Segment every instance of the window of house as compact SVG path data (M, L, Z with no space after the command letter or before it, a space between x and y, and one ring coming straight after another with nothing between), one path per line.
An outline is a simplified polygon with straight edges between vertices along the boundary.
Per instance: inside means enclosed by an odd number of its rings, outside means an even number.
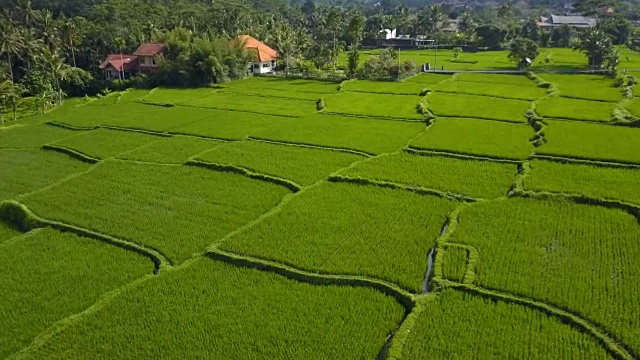
M156 60L154 56L152 59L152 64L155 65L156 65Z
M271 66L271 64L269 63L264 63L263 66L263 68L270 68Z

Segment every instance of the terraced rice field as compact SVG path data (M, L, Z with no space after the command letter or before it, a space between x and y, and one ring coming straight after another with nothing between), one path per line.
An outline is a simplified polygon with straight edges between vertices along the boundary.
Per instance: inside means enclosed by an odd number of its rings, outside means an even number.
M208 88L131 90L96 99L71 99L54 111L0 127L0 345L0 358L27 359L111 358L368 359L478 358L483 359L640 359L640 245L640 129L632 126L636 98L625 99L607 76L538 73L534 76L472 73L419 74L401 82L290 80L272 77L253 78ZM484 52L444 62L449 69L508 65L502 53ZM579 53L544 48L544 52L570 64ZM431 49L406 55L425 60L433 56ZM536 62L532 68L553 68L553 64Z

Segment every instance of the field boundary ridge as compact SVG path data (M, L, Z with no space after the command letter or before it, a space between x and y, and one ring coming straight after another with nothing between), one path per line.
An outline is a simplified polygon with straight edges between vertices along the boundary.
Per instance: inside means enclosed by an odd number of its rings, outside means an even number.
M347 148L334 147L298 142L282 141L252 136L248 136L246 140L258 141L273 144L287 146L294 146L310 148L315 148L315 149L332 151L343 152L358 155L369 158L374 157L379 155L371 153L364 151Z
M278 262L232 253L215 248L209 248L205 254L207 257L242 267L246 267L275 273L294 280L315 285L331 285L361 287L367 287L372 288L394 298L405 307L406 311L410 311L414 305L415 295L390 282L383 280L354 275L340 275L326 274L308 271L292 267Z
M405 190L411 192L423 195L432 195L456 201L468 202L470 203L480 201L485 199L475 198L460 194L451 193L423 187L404 184L387 181L358 177L348 176L336 174L332 174L326 179L330 182L338 183L339 182L370 186L376 186L384 188Z
M508 159L485 155L477 155L469 153L454 151L424 148L419 146L410 145L402 149L402 150L407 153L418 156L439 156L467 160L487 161L514 164L520 164L526 160Z
M154 274L158 274L160 270L173 265L171 261L157 250L148 247L83 228L67 224L57 221L45 219L40 217L27 208L24 204L14 200L5 200L0 203L0 217L16 225L21 231L26 232L38 228L49 227L62 232L70 232L82 237L94 239L126 250L135 252L142 256L149 258L154 264Z
M95 164L102 160L88 155L76 150L69 148L57 145L51 144L46 144L41 147L44 150L54 151L60 153L65 154L77 160L91 164Z
M191 159L183 164L183 165L198 167L216 171L235 173L257 180L273 183L287 188L294 193L298 192L302 189L302 185L288 179L253 171L247 168L229 164L214 163Z

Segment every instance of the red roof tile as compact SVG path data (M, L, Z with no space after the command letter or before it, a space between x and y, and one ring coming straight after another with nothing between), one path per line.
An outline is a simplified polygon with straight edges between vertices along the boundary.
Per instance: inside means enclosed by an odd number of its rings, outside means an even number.
M278 55L277 51L271 48L263 43L252 37L248 35L240 35L239 40L245 43L245 47L252 52L258 61L265 62L272 61L277 59Z
M141 45L140 45L138 49L135 51L133 55L140 56L154 56L160 54L164 50L165 46L164 44L158 43L145 43Z
M123 65L125 70L137 67L137 62L138 56L131 55L125 54L110 54L105 61L104 60L100 66L100 69L104 69L110 66L114 68L114 69L118 71L122 71Z

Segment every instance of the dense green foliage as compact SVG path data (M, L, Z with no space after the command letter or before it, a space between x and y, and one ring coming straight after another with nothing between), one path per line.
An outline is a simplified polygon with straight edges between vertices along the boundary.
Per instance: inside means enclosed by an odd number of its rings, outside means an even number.
M524 188L528 190L548 191L561 193L580 194L595 198L619 200L640 205L640 193L635 189L640 179L640 169L633 169L597 166L546 161L531 161L531 174L524 179Z
M517 171L517 166L513 164L478 160L471 160L437 156L425 156L402 153L359 163L352 168L342 173L345 175L382 180L417 186L474 197L491 199L506 195Z
M453 290L446 290L441 293L429 295L418 300L418 305L421 309L402 350L402 359L423 359L426 354L438 358L464 359L473 358L510 359L516 358L539 359L561 358L600 359L610 359L614 358L601 348L595 339L541 312L519 305L484 298Z
M454 118L437 118L432 126L424 133L411 142L410 146L414 148L500 158L513 159L524 159L532 153L534 148L529 140L534 136L534 132L530 126L523 124L514 124L503 122L495 122L478 119Z
M206 247L232 230L252 220L275 205L289 191L280 186L247 178L241 175L211 171L197 168L127 163L120 160L102 163L86 174L63 183L36 195L27 197L22 200L39 216L72 224L109 234L157 249L178 264L188 259L194 254L203 252Z
M153 272L153 264L139 255L103 244L97 241L50 229L40 229L0 244L0 286L3 290L0 294L0 315L3 320L3 325L0 329L0 356L6 357L30 344L35 337L54 323L76 313L83 311L94 303L105 293L118 288L140 277Z
M0 221L0 244L14 237L19 235L20 233L14 224L1 220Z
M467 269L468 256L468 252L466 249L456 246L448 246L447 248L437 251L444 251L443 266L443 275L446 279L458 282L462 282Z
M341 152L319 149L271 144L258 141L243 141L222 146L197 156L196 159L211 163L235 165L250 169L258 172L291 180L302 185L309 185L321 179L326 178L329 174L354 162L364 159L362 156Z
M258 270L245 269L203 258L192 263L187 267L158 276L128 288L112 301L96 311L86 315L75 324L21 355L27 358L41 358L60 359L72 357L82 357L87 354L108 358L119 357L135 358L149 356L180 358L187 353L196 357L223 357L248 359L279 358L300 358L309 359L366 357L374 358L382 347L389 332L393 330L404 314L404 309L392 298L370 289L338 286L320 286L303 283Z
M416 292L420 291L427 267L427 254L439 232L446 217L455 207L455 202L437 197L416 194L403 190L337 183L329 183L309 190L291 201L279 212L221 244L222 248L231 251L279 261L300 268L327 273L362 275L387 280Z
M476 266L476 285L535 299L562 308L567 308L586 318L603 325L605 329L636 351L640 350L640 319L635 316L640 289L626 284L640 276L640 264L634 260L640 253L637 243L640 233L637 218L620 210L576 204L560 200L516 199L481 203L464 209L460 215L459 224L450 241L475 247L479 253L479 260Z
M546 143L535 151L538 154L553 155L587 159L591 159L621 162L640 163L640 129L584 123L559 121L548 121L549 125L545 128L544 133Z

